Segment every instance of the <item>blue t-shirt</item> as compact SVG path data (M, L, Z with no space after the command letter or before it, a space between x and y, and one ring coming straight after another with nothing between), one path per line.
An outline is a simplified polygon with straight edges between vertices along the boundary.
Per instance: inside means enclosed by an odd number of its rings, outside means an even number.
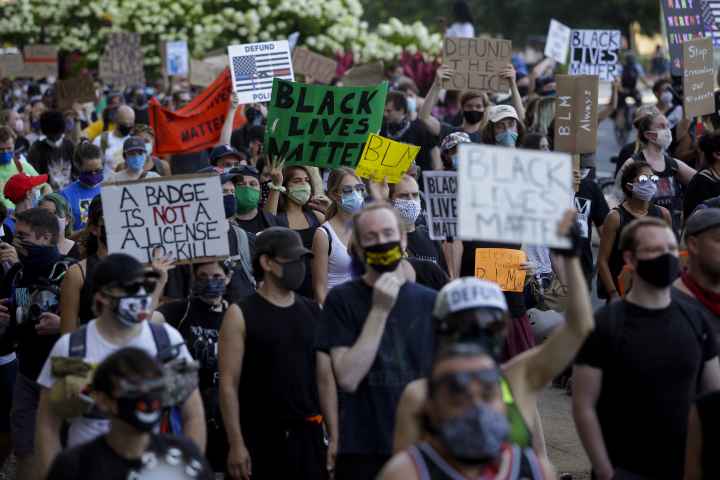
M88 213L90 204L94 197L100 194L100 185L93 187L87 187L79 181L75 181L60 192L66 199L71 207L74 220L73 230L77 231L85 228L87 221Z

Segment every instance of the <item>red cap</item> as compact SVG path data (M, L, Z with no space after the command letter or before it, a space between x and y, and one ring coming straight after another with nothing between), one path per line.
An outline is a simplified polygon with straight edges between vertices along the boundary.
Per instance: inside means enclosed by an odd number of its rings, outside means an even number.
M8 180L5 184L3 192L5 197L13 203L17 203L23 200L31 189L48 182L48 175L46 174L35 176L29 176L24 173L17 173L8 179Z

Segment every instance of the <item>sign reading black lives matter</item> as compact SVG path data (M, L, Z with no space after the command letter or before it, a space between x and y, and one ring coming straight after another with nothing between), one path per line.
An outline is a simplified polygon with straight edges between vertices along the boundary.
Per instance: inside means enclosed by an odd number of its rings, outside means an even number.
M607 80L611 81L619 75L620 71L618 63L621 44L621 35L619 30L572 30L571 35L571 53L569 71L569 75L598 75L601 80Z
M434 240L444 240L457 237L457 172L451 171L428 171L423 173L425 198L427 207L427 220L430 238Z
M566 208L571 208L574 195L571 156L564 153L554 153L531 150L523 150L472 144L460 144L459 149L458 192L458 233L460 239L495 241L516 244L536 244L560 248L569 248L569 241L557 235L557 228Z
M115 206L105 218L109 253L127 253L145 264L151 261L153 252L171 256L181 263L190 263L221 258L229 256L228 235L228 224L224 213L222 190L219 175L202 175L192 174L104 184L101 190L103 204Z

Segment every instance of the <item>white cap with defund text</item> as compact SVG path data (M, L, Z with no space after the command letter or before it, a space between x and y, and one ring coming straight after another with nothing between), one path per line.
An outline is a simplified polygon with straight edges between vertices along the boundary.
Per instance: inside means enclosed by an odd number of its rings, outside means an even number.
M433 315L437 318L441 319L453 313L468 309L479 308L496 308L504 311L508 310L506 299L501 289L496 283L472 277L463 277L454 280L443 287L439 292L434 306Z

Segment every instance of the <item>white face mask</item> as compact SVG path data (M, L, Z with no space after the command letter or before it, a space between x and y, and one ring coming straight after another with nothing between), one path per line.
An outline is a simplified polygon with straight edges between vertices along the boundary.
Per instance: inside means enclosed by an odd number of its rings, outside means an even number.
M672 141L672 133L670 129L662 129L651 132L656 134L656 139L652 142L654 143L663 150L667 150L667 148L671 145Z
M668 90L666 90L661 93L660 97L660 101L664 104L666 105L670 105L672 103L673 99L673 93Z

